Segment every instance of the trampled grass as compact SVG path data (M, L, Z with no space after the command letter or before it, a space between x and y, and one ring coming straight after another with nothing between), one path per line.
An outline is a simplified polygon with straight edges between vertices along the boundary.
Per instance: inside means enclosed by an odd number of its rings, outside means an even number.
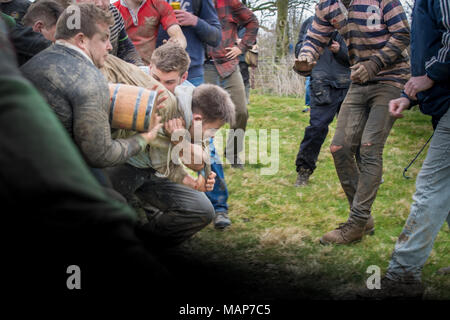
M302 188L294 188L296 173L294 164L299 145L309 120L309 113L302 113L305 104L302 99L262 95L252 92L249 108L249 129L279 129L279 171L274 175L261 175L261 168L269 166L259 164L247 165L243 171L234 169L225 164L225 174L230 196L229 202L232 227L223 232L217 231L211 226L200 232L189 242L192 250L199 252L205 259L215 262L229 261L246 266L250 270L257 270L267 275L266 279L261 280L281 286L300 286L309 285L324 291L321 297L342 298L341 293L350 288L361 287L370 274L365 273L369 265L378 265L384 274L396 241L408 216L413 193L415 189L415 180L425 156L425 151L408 171L409 181L402 176L403 169L411 160L432 133L430 118L415 110L407 111L404 118L396 122L387 141L384 153L383 183L380 188L372 210L376 226L375 236L366 236L362 242L346 246L321 246L318 240L323 234L347 219L349 207L336 174L329 146L335 130L336 120L332 123L317 164L317 169L311 177L309 186ZM423 281L426 286L425 299L450 299L450 277L436 274L439 268L450 265L450 232L446 222L438 235L432 252L423 269ZM267 292L257 296L270 298L273 292Z

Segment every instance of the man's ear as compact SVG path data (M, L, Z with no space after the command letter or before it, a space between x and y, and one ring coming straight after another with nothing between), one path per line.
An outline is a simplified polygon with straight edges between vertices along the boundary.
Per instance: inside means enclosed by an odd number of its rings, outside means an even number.
M193 121L201 121L203 120L203 116L201 114L197 113L193 113Z
M41 31L44 27L44 23L40 20L37 20L32 27L33 31L36 32L41 33Z
M186 71L181 78L181 83L183 83L188 77L188 71Z
M87 37L81 32L80 32L74 36L73 39L75 45L81 49L86 49L86 43Z

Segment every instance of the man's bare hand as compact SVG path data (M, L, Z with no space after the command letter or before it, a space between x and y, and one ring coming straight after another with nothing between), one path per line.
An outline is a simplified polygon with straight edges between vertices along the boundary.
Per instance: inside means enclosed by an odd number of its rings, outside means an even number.
M316 63L311 56L307 55L299 55L299 57L295 60L294 69L301 72L311 72Z
M174 10L175 15L178 21L181 26L196 26L198 22L198 17L189 12L182 10Z
M163 125L161 122L161 118L156 111L153 113L151 117L149 131L144 133L141 133L141 135L145 140L148 144L149 143L154 140L157 136L158 131Z
M239 56L242 52L240 48L236 46L232 47L225 48L226 51L228 51L225 56L226 56L227 59L232 60Z
M156 102L157 110L164 108L163 102L167 100L168 98L168 96L165 89L164 88L157 90L159 86L160 85L155 85L149 90L156 91L157 91L157 96L158 98Z
M340 49L340 46L339 42L335 41L336 40L332 40L332 44L329 47L330 51L332 51L334 53L338 53Z
M423 91L427 90L433 86L435 82L426 75L422 75L424 76L412 77L411 77L409 81L406 83L404 91L408 96L414 99L417 99L416 94Z
M213 190L215 182L215 178L216 174L213 172L212 171L209 175L207 180L200 174L197 180L196 188L195 189L201 192L208 192Z
M407 109L409 107L410 103L409 99L405 98L406 97L402 97L390 101L389 104L389 111L393 117L397 118L401 118L405 115L402 114L403 110Z
M186 130L184 125L184 121L180 118L174 118L176 119L172 119L165 122L164 127L165 131L171 136L173 135L177 137L180 137L181 139L177 141L175 140L170 141L175 145L182 141L182 136L183 138Z

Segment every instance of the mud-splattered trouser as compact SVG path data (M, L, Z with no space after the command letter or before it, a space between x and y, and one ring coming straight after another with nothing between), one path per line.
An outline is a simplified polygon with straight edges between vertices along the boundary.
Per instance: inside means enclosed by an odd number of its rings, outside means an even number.
M113 167L106 170L115 189L120 193L134 206L136 206L136 200L139 199L139 205L146 211L147 222L139 229L142 240L152 241L154 246L171 246L179 244L186 240L209 224L213 219L215 215L213 206L204 193L189 188L183 185L175 183L163 177L158 177L153 169L140 169L127 164Z
M450 228L450 108L438 123L425 160L416 181L416 191L413 197L410 213L403 230L396 243L386 276L393 280L421 280L421 271L432 249L434 241L446 219Z
M390 116L388 108L389 101L400 97L401 90L393 86L379 83L365 85L351 84L338 116L337 126L333 140L330 148L333 156L336 169L340 182L350 204L350 220L364 226L371 213L371 207L375 199L382 178L382 156L385 143L394 122L394 118ZM356 150L360 145L360 167L357 166L355 156Z
M248 113L246 99L245 88L239 68L236 69L233 73L223 79L218 72L214 64L207 62L204 66L205 74L204 72L205 83L211 83L220 86L228 92L235 106L235 118L230 127L233 131L230 132L226 147L226 158L232 163L242 163L241 159L238 157L239 153L243 150L244 136L248 118Z

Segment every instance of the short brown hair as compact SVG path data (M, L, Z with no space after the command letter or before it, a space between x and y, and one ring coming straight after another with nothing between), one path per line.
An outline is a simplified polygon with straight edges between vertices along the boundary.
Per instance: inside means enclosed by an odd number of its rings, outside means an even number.
M213 122L217 120L221 120L225 122L231 123L234 121L235 113L235 107L228 92L216 85L210 84L202 84L194 89L192 99L192 111L198 113L202 114L205 122Z
M32 4L28 9L22 20L23 24L26 26L32 26L38 20L42 20L46 28L52 27L56 24L59 17L64 10L64 8L58 3L54 1L50 0L41 0Z
M163 72L167 72L178 71L181 76L188 70L190 63L190 59L188 54L185 49L178 44L173 42L167 42L153 51L150 62L155 67Z
M55 37L56 40L61 39L66 40L73 37L80 32L90 39L98 32L97 24L104 24L110 26L114 23L113 15L108 11L103 10L90 3L83 3L81 4L71 5L67 8L64 11L58 20L56 28ZM80 14L79 21L79 25L68 25L76 20L72 17L77 13L78 9ZM71 20L69 24L69 19Z

